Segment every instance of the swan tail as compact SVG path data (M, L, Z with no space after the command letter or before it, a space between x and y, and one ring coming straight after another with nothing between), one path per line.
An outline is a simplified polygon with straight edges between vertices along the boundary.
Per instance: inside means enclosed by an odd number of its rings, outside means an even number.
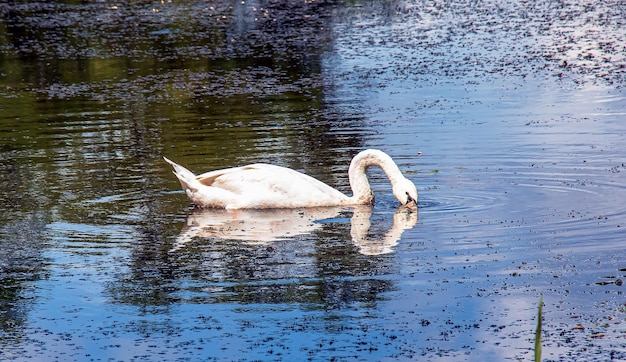
M170 164L174 168L173 172L180 182L182 187L185 191L189 190L195 192L199 188L197 187L198 181L195 174L190 171L182 166L181 166L165 157L163 157L166 162Z

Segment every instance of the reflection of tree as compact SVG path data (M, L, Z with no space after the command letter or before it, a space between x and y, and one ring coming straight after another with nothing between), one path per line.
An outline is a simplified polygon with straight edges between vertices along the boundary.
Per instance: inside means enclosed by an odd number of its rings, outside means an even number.
M46 240L45 226L49 219L47 211L51 204L50 195L42 191L40 186L32 181L45 175L41 170L33 169L19 160L25 152L19 148L15 148L8 142L0 148L0 191L0 243L0 336L13 336L16 340L12 341L8 338L0 338L0 345L4 342L11 343L21 339L19 332L25 322L32 301L27 295L28 289L32 287L32 282L45 277L45 261L42 256L43 245Z
M25 322L31 301L26 292L32 286L32 282L45 277L44 267L45 263L41 254L45 237L45 222L38 213L19 217L17 213L13 213L14 220L5 220L6 214L2 213L2 225L0 229L0 336L0 346L4 343L17 342L21 337L19 333ZM12 341L4 336L13 336L17 341Z
M167 120L180 125L162 135L166 144L177 146L177 153L198 155L197 165L230 166L250 159L277 162L310 173L328 183L337 184L336 173L342 177L351 157L339 149L360 149L361 131L347 137L332 131L347 125L353 127L363 119L360 112L345 114L326 101L324 88L329 86L321 77L321 58L332 46L332 23L337 5L316 2L251 1L244 4L230 1L158 3L138 2L113 6L102 3L71 4L38 2L5 5L7 17L5 52L13 52L19 56L34 54L17 61L9 57L0 60L16 83L28 80L28 85L40 99L97 100L96 111L122 110L145 119ZM337 159L341 172L317 172L322 159ZM34 103L34 109L51 106L63 110L67 102ZM300 156L307 149L308 157Z
M325 226L319 235L325 240L316 245L305 238L276 242L276 249L261 245L245 246L227 239L179 257L167 252L171 244L171 219L183 206L162 195L175 182L159 164L164 149L187 157L200 170L256 161L270 161L304 171L332 185L348 186L346 172L353 150L360 149L365 132L360 125L364 117L357 107L346 113L327 96L328 84L321 73L323 55L333 47L332 23L337 5L317 2L259 1L219 1L127 2L114 6L101 2L12 2L0 5L3 20L0 24L0 69L5 85L0 94L11 101L11 107L0 107L1 126L0 169L9 176L0 180L4 210L0 211L0 246L20 240L19 247L2 249L3 291L0 303L10 311L1 316L3 326L20 325L25 302L21 297L26 284L45 275L41 254L45 225L55 221L89 225L126 224L134 229L129 271L107 287L114 300L141 306L166 306L179 299L218 302L278 301L338 305L344 302L376 300L377 291L390 289L388 282L369 277L377 263L360 255L346 233ZM336 267L354 270L354 280L332 279ZM14 236L18 224L23 228Z

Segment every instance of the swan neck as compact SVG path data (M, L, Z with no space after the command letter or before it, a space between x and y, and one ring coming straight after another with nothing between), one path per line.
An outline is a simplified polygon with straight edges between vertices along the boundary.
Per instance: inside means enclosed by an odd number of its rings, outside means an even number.
M355 203L364 204L373 202L374 198L366 173L367 168L371 166L379 166L387 176L393 186L399 180L404 178L401 172L390 156L381 151L375 150L365 150L356 155L351 162L348 173Z

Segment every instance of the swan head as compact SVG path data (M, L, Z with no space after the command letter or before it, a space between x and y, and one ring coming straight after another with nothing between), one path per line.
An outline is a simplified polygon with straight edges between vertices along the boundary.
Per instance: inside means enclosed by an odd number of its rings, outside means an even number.
M404 178L393 185L393 193L396 198L401 204L406 206L409 210L416 210L417 206L418 194L417 189L413 182L405 178Z

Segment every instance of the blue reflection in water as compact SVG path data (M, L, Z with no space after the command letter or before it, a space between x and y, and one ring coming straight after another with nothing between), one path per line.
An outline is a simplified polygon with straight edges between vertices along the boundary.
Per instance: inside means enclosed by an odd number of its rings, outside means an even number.
M621 30L613 3L532 7L525 3L501 4L496 12L454 1L446 6L388 2L381 7L319 4L191 3L183 1L159 4L9 4L2 45L0 127L0 195L1 355L5 360L100 360L312 359L317 360L431 360L524 359L531 354L538 294L544 294L545 358L624 356L623 331L624 228L626 224L624 166L624 98L616 44L623 44ZM195 215L161 155L188 159L192 170L206 170L266 161L302 171L348 192L347 167L353 154L367 147L387 151L419 188L419 216L399 213L383 174L373 169L369 176L378 199L371 211L335 210L332 215L220 215ZM603 31L592 31L579 22L591 22ZM251 230L266 229L265 240ZM602 48L588 48L602 37Z

